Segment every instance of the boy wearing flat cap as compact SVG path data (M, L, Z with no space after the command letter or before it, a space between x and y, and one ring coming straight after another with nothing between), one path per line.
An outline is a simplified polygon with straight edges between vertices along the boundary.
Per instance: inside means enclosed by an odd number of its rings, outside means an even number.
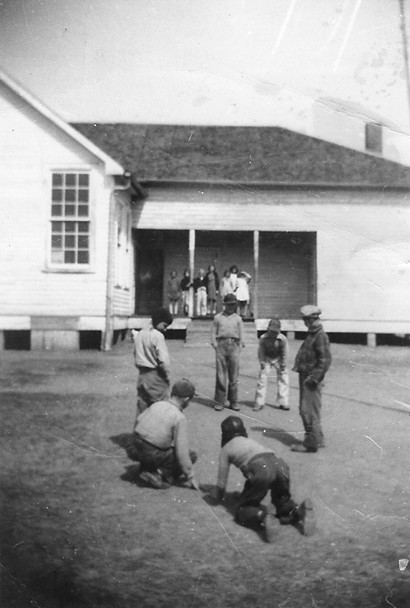
M329 339L322 326L319 318L321 311L317 306L311 305L301 307L301 315L308 331L307 335L297 354L293 368L299 375L299 403L300 413L305 431L304 443L291 446L292 451L317 453L318 448L324 447L324 439L321 424L321 393L324 378L331 364L331 357Z
M198 490L199 486L195 478L193 464L197 459L197 454L189 449L188 428L187 421L183 412L189 404L195 393L195 387L190 381L184 378L174 383L171 390L171 398L154 403L139 416L134 429L134 445L136 457L140 463L140 479L152 487L159 489L169 488L175 481L182 478L192 488Z
M238 395L238 383L240 351L244 345L243 338L243 322L241 317L236 313L237 303L237 297L233 294L228 294L223 298L224 311L217 314L214 318L211 330L211 345L215 349L216 357L216 378L215 395L214 399L216 403L214 410L223 411L226 398L228 399L230 409L238 411L239 407L237 403Z

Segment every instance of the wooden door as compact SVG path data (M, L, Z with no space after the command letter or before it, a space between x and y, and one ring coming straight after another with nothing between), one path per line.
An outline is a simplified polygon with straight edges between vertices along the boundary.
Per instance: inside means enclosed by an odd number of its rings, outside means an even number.
M136 314L141 315L150 315L157 308L162 307L163 303L164 251L163 250L143 247L138 249L136 259Z

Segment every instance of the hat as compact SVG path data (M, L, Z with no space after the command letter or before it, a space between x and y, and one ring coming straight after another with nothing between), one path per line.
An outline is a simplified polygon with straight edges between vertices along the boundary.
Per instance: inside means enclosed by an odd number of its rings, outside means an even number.
M171 395L176 397L185 398L187 397L192 398L195 394L195 387L187 378L183 378L177 381L172 385Z
M171 314L167 309L163 308L159 308L153 312L151 317L154 328L160 323L163 322L167 323L169 325L173 322L173 318Z
M276 329L279 331L281 328L281 323L279 319L275 317L270 320L268 325L268 329Z
M235 295L236 294L228 294L224 296L223 303L226 304L235 304L237 303L237 299Z
M232 439L239 436L246 437L248 436L242 420L242 419L237 416L228 416L221 424L222 435L222 439L221 443L222 447Z
M314 305L306 305L301 308L300 312L302 317L318 317L321 313L321 309Z

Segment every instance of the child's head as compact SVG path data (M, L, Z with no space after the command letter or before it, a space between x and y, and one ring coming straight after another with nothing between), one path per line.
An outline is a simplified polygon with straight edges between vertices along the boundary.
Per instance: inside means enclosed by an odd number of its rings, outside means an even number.
M202 268L200 268L198 272L199 276L202 277L205 275L205 270Z
M248 435L241 418L237 416L228 416L221 424L222 435L221 446L222 447L231 440L235 437L247 437Z
M229 278L231 273L230 272L229 268L228 270L227 268L224 272L224 277Z
M268 329L267 330L270 335L278 335L281 329L281 324L279 319L275 317L270 320L270 321L268 325Z
M171 314L166 308L160 308L155 310L152 314L151 318L153 327L162 333L165 333L168 327L172 322L173 318Z
M223 303L225 311L228 315L234 313L236 309L237 305L237 299L235 295L236 294L226 294L223 300Z
M232 265L230 268L230 272L233 274L237 274L238 273L238 269L236 265Z
M190 271L189 269L185 269L183 275L185 276L183 277L189 278L190 276Z
M208 267L208 271L210 272L214 272L215 270L215 266L214 264L210 264Z
M170 273L171 278L176 278L177 274L178 273L174 270L173 269Z

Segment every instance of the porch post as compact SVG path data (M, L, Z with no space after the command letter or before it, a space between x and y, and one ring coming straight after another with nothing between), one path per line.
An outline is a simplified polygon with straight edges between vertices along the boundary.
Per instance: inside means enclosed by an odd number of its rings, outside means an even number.
M254 286L253 309L253 314L255 321L258 317L258 284L259 262L259 231L255 230L253 234L254 263Z
M189 232L189 266L191 281L193 282L194 278L195 260L195 235L196 237L195 230L190 229ZM189 292L188 315L191 319L194 315L194 290L191 285Z

